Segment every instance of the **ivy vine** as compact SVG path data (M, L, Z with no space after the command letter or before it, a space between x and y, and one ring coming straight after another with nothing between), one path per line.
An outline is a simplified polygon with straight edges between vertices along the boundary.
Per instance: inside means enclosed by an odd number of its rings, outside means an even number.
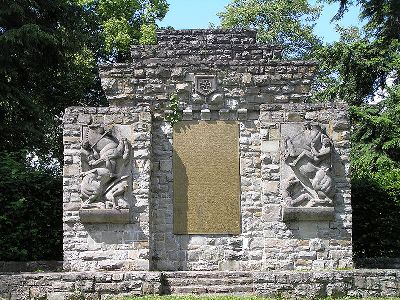
M182 119L182 115L181 111L179 107L179 100L177 95L175 94L173 95L172 95L170 99L170 103L168 104L167 109L171 112L166 113L165 118L166 121L173 125Z

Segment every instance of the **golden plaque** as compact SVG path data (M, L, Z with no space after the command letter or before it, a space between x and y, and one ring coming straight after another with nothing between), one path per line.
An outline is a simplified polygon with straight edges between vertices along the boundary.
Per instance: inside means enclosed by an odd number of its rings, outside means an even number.
M174 203L174 234L240 234L241 229L240 206L240 182L239 159L239 130L238 123L233 121L183 121L175 124L173 134L173 169L174 179L173 183Z

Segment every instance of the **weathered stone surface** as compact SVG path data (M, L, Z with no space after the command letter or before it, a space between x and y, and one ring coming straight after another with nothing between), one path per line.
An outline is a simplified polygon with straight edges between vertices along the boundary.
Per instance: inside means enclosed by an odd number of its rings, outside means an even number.
M147 270L239 270L245 271L329 269L351 267L352 263L349 158L350 148L347 106L342 104L304 104L316 66L314 62L294 61L279 61L282 47L256 44L254 31L240 30L159 31L158 45L145 46L135 45L132 49L132 61L128 63L101 65L102 83L111 107L97 108L68 108L64 117L64 145L65 149L64 186L64 267L71 270ZM237 122L239 129L237 154L240 162L238 173L240 181L240 234L180 235L173 234L174 210L173 134L171 125L163 120L166 106L174 93L178 98L180 111L184 120L214 123L221 120ZM133 154L128 166L132 168L132 182L125 191L130 198L130 224L82 224L76 207L80 202L80 146L81 126L88 126L91 120L117 128L131 125L130 142ZM305 122L317 123L330 140L332 165L310 150L307 162L320 169L330 168L331 191L324 187L326 176L310 176L311 180L299 182L319 200L328 196L335 213L328 221L284 221L283 216L287 202L287 194L295 198L296 187L285 189L285 180L300 173L302 169L292 169L289 164L297 159L295 153L287 162L282 155L287 145L287 138L293 139ZM288 283L272 282L273 287L267 292L282 291L287 287L296 294L303 296L308 286L293 286ZM318 295L327 292L317 281L313 287ZM333 294L345 287L333 285L328 292ZM322 152L318 141L313 152ZM204 159L201 164L207 165L212 160ZM206 189L199 189L201 198ZM292 128L293 134L288 134L287 128ZM222 222L217 216L213 222Z
M111 65L101 64L102 84L108 98L113 105L122 106L129 104L129 99L142 103L148 103L157 110L166 107L170 94L175 93L180 95L194 93L183 105L187 108L195 104L202 104L211 101L209 105L217 105L215 109L231 108L229 109L245 108L258 110L261 103L270 103L274 98L282 102L302 102L308 94L309 84L316 66L315 62L297 61L279 61L281 55L282 47L274 45L257 44L254 37L254 31L242 30L201 30L169 31L158 31L158 44L150 46L136 45L132 47L132 60L129 64ZM129 73L129 77L123 72L124 68L129 68L135 71ZM223 96L215 98L214 93ZM225 34L231 38L221 38ZM166 82L160 85L160 79ZM161 97L165 92L169 95Z
M145 266L134 263L142 256L148 257L149 248L148 244L149 224L148 217L149 211L148 207L150 188L150 163L149 154L151 150L151 118L148 107L142 106L134 108L71 108L66 110L66 116L72 115L71 120L79 121L72 116L80 116L79 120L95 121L110 120L117 120L120 124L114 126L113 133L119 141L125 137L129 144L129 158L121 162L131 178L128 183L124 195L132 211L122 207L121 209L103 208L78 210L82 202L80 193L81 189L81 183L85 176L80 176L81 169L88 171L84 165L80 166L81 158L81 139L71 143L64 144L65 153L69 156L73 163L69 165L75 167L65 172L63 184L64 190L63 208L64 230L64 270L111 270L115 269L140 270ZM85 129L75 123L65 124L65 128L77 125L77 132L64 129L64 136L84 135ZM111 156L103 157L104 161L97 157L99 165L105 162L112 168L115 151L107 145L110 151L106 154ZM135 242L139 242L147 241L147 248L138 247ZM114 172L119 174L121 169L116 167ZM118 206L122 205L118 198ZM110 187L106 192L114 189ZM94 151L93 158L97 155Z
M109 224L107 223L116 224L124 224L130 222L130 218L129 209L83 209L79 211L79 216L82 223L98 223Z
M282 145L282 151L283 171L284 177L282 181L282 193L287 207L310 207L314 208L321 207L332 207L335 193L335 184L333 180L332 167L332 157L334 150L332 141L328 136L322 124L315 122L313 123L302 123L282 124L282 133L284 142ZM321 212L316 211L315 215L321 215ZM305 213L300 214L306 219Z
M196 272L84 272L64 273L29 273L0 275L0 297L7 300L18 299L104 299L108 297L116 298L131 296L157 295L174 294L221 294L254 295L268 297L306 298L315 299L328 296L333 298L340 297L400 297L400 270L359 270L339 271L331 270L307 272L303 271L299 272L294 271L244 272L213 271L209 272L200 271ZM233 261L229 263L235 266L239 263Z
M330 221L334 221L335 217L334 207L283 207L283 220L286 221L326 221L324 220Z

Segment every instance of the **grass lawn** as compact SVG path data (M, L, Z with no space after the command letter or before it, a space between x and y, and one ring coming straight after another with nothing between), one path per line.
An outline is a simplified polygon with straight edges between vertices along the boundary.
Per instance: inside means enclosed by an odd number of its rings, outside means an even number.
M167 295L163 296L150 296L136 297L122 298L125 300L214 300L212 299L221 300L265 300L269 299L274 300L287 299L285 298L269 298L253 296L218 296L212 295L208 296L206 295L202 296L190 295L180 296ZM388 300L400 300L400 297L373 297L361 298L349 297L335 298L327 297L325 298L319 298L317 299L336 300L379 300L383 299Z

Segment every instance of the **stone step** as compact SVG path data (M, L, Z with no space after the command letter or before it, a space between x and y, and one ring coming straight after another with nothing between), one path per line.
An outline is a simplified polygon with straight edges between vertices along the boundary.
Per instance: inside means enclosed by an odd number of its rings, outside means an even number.
M253 278L251 272L175 272L171 273L164 273L163 276L164 276L165 294L223 294L230 294L243 295L252 294L254 291Z
M239 272L225 271L226 272L220 271L202 271L204 272L198 271L195 272L191 271L179 271L177 272L165 272L163 275L167 278L252 278L252 272L243 272L237 271Z
M179 286L200 285L207 286L228 285L250 285L254 282L252 278L168 278L167 281L171 286Z
M218 285L214 286L194 285L188 286L176 286L170 287L168 292L172 294L244 294L252 294L254 291L252 285Z

